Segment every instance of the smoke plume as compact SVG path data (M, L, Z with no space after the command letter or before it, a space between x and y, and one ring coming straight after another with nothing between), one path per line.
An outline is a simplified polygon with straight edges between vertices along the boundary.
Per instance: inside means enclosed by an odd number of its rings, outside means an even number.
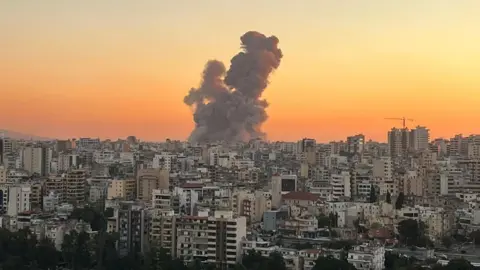
M190 136L189 140L193 142L220 141L243 141L255 138L262 138L266 135L261 131L261 127L268 117L266 111L269 103L264 99L260 99L268 84L269 75L279 66L282 54L278 46L279 40L275 36L267 37L259 32L251 31L246 33L240 38L242 51L232 58L228 72L222 62L215 60L208 61L202 75L202 81L199 88L192 88L184 99L184 103L193 108L195 127Z

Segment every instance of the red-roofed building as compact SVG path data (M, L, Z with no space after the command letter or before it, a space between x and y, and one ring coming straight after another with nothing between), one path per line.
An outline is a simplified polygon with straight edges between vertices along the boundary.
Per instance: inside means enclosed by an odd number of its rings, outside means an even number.
M284 204L291 205L303 206L305 207L315 205L318 200L320 199L318 195L313 194L309 192L297 191L293 192L290 192L282 196L282 200Z
M370 229L368 233L369 237L377 239L387 239L395 237L393 231L389 230L388 228L382 227L383 228L374 229Z

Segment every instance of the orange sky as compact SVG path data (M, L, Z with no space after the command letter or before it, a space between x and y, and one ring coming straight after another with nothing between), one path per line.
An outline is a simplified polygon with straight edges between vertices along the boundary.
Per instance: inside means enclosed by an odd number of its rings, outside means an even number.
M200 5L185 0L171 1L144 1L140 4L129 1L53 1L44 2L19 0L0 2L0 128L43 136L67 138L85 136L115 138L133 135L148 140L161 140L167 138L186 139L193 126L191 111L181 101L189 89L198 85L203 66L207 60L216 58L227 63L239 50L239 37L248 30L255 30L279 37L284 56L280 67L271 78L271 84L264 94L271 105L268 111L270 117L264 128L271 140L294 140L309 136L322 141L342 139L349 135L363 132L369 138L385 141L388 128L401 123L382 118L407 116L416 120L413 124L425 125L431 129L432 135L449 137L457 133L480 133L480 96L479 92L480 82L480 17L473 11L480 10L480 1L425 0L421 1L391 0L339 1L305 0L303 6L287 0L243 1L239 3L214 0Z

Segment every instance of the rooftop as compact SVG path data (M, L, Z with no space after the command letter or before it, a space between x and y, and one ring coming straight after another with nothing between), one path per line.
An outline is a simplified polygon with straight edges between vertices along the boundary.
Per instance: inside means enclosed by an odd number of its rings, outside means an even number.
M291 192L284 195L281 197L285 200L298 200L317 201L319 198L319 196L311 193L309 192L297 191L295 192Z

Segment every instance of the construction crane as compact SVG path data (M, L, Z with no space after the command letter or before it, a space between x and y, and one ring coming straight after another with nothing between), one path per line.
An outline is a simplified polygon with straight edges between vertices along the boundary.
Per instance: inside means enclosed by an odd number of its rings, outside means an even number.
M411 119L403 117L401 118L385 118L385 120L398 120L402 121L403 127L405 130L406 126L406 121L414 121L414 119Z

